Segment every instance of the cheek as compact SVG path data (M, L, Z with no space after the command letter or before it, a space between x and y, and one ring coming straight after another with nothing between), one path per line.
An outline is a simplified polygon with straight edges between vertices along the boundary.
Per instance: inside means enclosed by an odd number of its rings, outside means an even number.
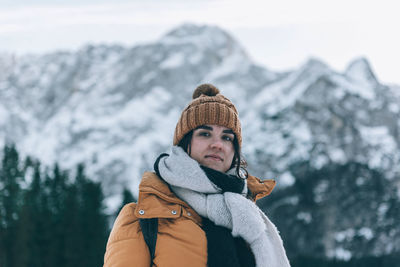
M227 156L228 154L231 160L232 160L234 156L234 152L235 154L233 144L231 144L227 147L226 152L227 150Z
M200 154L201 154L202 149L204 145L202 141L201 140L197 138L193 138L191 141L191 151L190 156L196 156Z

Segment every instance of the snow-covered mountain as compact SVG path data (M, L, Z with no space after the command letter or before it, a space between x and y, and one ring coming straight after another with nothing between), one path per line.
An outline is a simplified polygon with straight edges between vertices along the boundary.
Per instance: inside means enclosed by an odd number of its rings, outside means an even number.
M283 78L264 87L253 97L251 110L242 116L245 122L244 130L249 132L246 140L251 146L250 153L251 163L258 167L260 173L264 169L269 176L273 176L277 173L284 173L285 180L289 183L294 182L289 173L285 172L290 164L300 160L310 159L314 167L319 167L333 162L342 163L353 161L365 163L374 168L383 168L389 177L398 177L400 172L399 157L399 117L400 99L395 89L381 84L376 79L366 59L361 58L353 61L344 73L337 73L319 61L312 59L298 69L290 73Z
M0 142L15 142L21 151L39 158L49 165L56 160L64 167L71 168L79 162L85 162L90 176L102 181L109 195L119 192L122 184L129 184L131 189L136 190L142 172L152 168L154 159L172 143L172 135L180 113L190 99L192 92L197 85L205 81L214 82L220 86L223 92L244 108L247 102L256 91L279 76L253 64L239 44L227 33L216 27L184 25L171 31L155 43L127 48L116 46L88 46L76 52L59 52L43 55L33 55L19 57L3 56L0 60L2 78L0 84Z
M289 167L298 162L308 161L311 167L317 170L332 164L359 163L384 172L386 182L395 188L400 188L400 87L384 85L375 76L367 60L363 58L355 59L342 74L317 59L311 59L297 69L286 72L278 73L254 64L237 41L226 32L217 27L186 24L171 31L155 42L132 47L112 46L87 46L75 52L62 51L41 55L28 55L22 56L0 55L0 146L7 142L14 142L22 153L36 156L48 165L56 161L63 167L70 168L81 162L85 162L89 176L101 181L108 196L109 204L115 206L119 198L122 186L127 185L136 193L142 171L151 170L154 161L158 154L167 150L172 143L173 132L180 113L189 100L195 87L204 82L213 83L238 106L243 128L243 152L248 161L250 172L262 178L277 178L278 188L289 188L296 183L296 176ZM321 254L336 256L325 251Z

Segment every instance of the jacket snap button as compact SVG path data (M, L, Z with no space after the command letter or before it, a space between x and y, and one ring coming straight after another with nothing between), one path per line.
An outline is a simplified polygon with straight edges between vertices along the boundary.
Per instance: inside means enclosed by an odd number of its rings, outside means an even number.
M142 215L146 212L143 210L139 210L139 214Z
M175 214L176 216L177 212L176 210L172 210L171 212L174 216Z

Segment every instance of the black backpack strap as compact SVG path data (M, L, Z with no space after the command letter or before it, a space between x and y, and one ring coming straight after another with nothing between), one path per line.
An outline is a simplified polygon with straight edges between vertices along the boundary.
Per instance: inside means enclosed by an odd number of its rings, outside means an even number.
M145 219L143 218L138 220L141 228L144 239L149 249L151 258L151 264L153 261L154 257L157 238L158 228L158 218L151 218Z

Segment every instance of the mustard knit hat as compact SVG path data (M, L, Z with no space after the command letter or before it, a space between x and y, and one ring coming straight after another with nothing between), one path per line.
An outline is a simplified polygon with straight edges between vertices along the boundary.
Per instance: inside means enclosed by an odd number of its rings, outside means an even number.
M238 112L232 102L221 94L218 88L210 84L202 84L196 88L193 94L193 99L189 105L184 109L176 126L173 142L174 145L178 145L180 141L187 133L201 125L220 125L231 129L235 134L240 147L242 141L241 130L241 125L238 116Z

